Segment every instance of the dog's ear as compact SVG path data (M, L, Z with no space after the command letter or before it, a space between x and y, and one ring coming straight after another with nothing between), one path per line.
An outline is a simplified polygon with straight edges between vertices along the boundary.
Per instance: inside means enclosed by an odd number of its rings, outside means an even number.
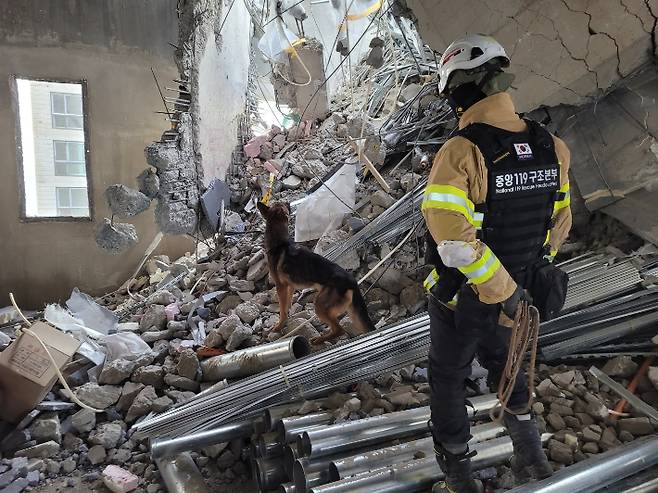
M291 209L290 204L289 202L282 202L282 203L285 207L287 211L288 215L292 214L291 213Z
M270 207L259 201L258 203L257 201L257 207L259 211L263 217L267 217Z

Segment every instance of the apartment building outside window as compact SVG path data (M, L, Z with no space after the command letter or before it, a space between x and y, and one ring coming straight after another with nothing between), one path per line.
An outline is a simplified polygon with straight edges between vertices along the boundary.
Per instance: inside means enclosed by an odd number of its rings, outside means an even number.
M51 92L51 111L53 128L68 129L83 129L82 97L81 94L67 94Z
M56 199L58 216L83 217L89 214L88 204L87 189L82 187L78 188L68 187L56 187Z
M86 172L85 167L86 167L84 146L84 142L80 142L62 141L54 140L54 163L56 176L85 176Z
M16 76L13 81L16 100L17 133L21 138L17 147L18 163L22 180L23 206L21 216L28 220L38 220L42 218L65 220L82 220L91 218L89 195L88 145L86 137L85 81L69 82L53 80L34 79Z

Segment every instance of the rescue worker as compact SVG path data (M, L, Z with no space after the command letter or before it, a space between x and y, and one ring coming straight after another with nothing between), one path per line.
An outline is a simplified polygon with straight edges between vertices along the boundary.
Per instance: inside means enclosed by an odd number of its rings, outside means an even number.
M465 394L465 388L474 356L489 370L489 382L495 392L507 358L510 329L519 301L529 299L527 289L535 299L561 298L559 305L543 309L549 316L559 311L566 291L566 275L549 263L566 237L571 226L568 172L570 153L564 142L548 133L541 125L519 118L507 89L515 76L504 71L510 61L503 47L490 36L470 35L452 43L441 57L439 89L459 119L459 131L437 153L424 195L422 210L430 234L428 238L430 261L437 267L424 282L429 295L431 346L429 357L431 394L431 426L437 459L447 478L435 486L433 492L472 493L481 491L482 484L472 478L471 453L467 443L470 439ZM526 376L519 373L503 419L514 445L513 471L522 478L544 478L552 475L552 469L543 451L537 425L527 406L529 398Z

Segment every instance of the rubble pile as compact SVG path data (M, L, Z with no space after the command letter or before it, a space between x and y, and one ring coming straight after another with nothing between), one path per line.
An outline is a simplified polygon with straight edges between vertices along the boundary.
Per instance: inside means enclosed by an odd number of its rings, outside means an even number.
M125 344L119 352L111 350L106 336L82 338L93 349L84 357L79 351L62 372L77 399L101 412L77 407L59 381L21 423L0 423L0 491L15 493L65 477L69 486L112 484L122 491L157 493L165 489L146 442L135 438L130 427L152 413L165 412L217 384L203 373L205 359L276 341L291 332L310 340L326 329L314 315L313 292L295 295L288 322L282 333L271 332L279 318L278 296L268 277L268 264L262 242L263 222L255 207L256 201L271 194L273 200L294 203L321 188L343 165L354 165L359 177L352 210L338 226L308 244L321 254L346 241L423 182L437 148L454 124L430 88L433 68L424 66L428 73L408 73L401 87L383 72L365 71L361 85L350 98L340 98L324 121L302 121L288 129L273 126L268 133L253 138L244 146L245 164L230 180L231 202L219 232L213 231L196 252L174 260L162 255L150 256L139 273L117 290L94 301L118 318L113 330ZM620 398L579 365L541 366L536 375L537 401L532 405L542 430L553 434L545 449L556 470L656 431L651 419L633 410L610 414ZM421 229L408 242L398 245L406 230L388 242L369 242L342 255L336 261L359 280L375 269L361 287L372 319L379 328L425 311L427 303L421 283L432 267L425 265ZM329 392L325 398L297 402L286 411L285 417L327 412L326 425L357 420L429 405L429 388L426 364L409 366L371 381ZM249 481L253 451L246 437L192 451L192 458L205 477L217 482ZM140 192L119 185L108 188L107 199L117 217L132 217L147 208L165 174L147 173L140 177ZM596 360L602 370L626 387L638 369L639 356ZM118 250L137 241L134 230L107 220L103 237L108 249ZM658 408L658 366L652 366L636 387L638 395L647 403ZM0 351L18 338L17 319L0 326ZM512 471L502 467L495 482L500 489L513 487ZM377 133L392 122L404 131L381 140ZM385 109L399 108L385 119L376 120ZM480 374L480 391L486 394L486 375ZM167 164L185 161L175 156ZM376 267L396 247L389 260ZM100 354L100 362L89 359Z
M595 454L602 453L643 436L655 434L658 428L650 418L626 406L625 412L617 414L613 411L621 398L600 382L585 367L578 365L563 365L551 366L539 364L535 381L537 396L532 408L537 417L540 432L553 434L546 447L546 452L555 470L583 461ZM629 356L619 356L604 362L601 370L626 387L636 374L640 365ZM645 402L658 410L658 381L653 377L657 370L650 370L649 374L640 377L636 393ZM508 468L502 467L499 471L497 486L506 489L515 486L513 474Z

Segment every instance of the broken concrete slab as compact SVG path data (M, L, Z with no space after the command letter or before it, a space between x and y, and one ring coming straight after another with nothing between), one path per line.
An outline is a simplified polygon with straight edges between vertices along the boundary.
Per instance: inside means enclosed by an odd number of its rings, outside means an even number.
M122 184L115 184L106 188L105 195L107 202L113 214L121 218L129 218L135 216L148 209L150 202L149 197L137 190L132 189Z
M125 223L112 223L110 219L104 218L96 233L95 239L98 246L105 250L109 253L118 255L135 246L138 242L138 238L135 227L131 224Z

